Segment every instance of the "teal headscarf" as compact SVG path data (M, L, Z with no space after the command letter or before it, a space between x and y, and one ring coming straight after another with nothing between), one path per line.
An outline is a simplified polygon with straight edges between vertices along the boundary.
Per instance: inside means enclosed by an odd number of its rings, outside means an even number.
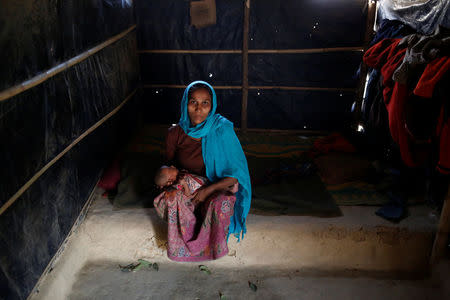
M240 143L234 131L232 123L224 117L216 113L217 103L217 98L214 90L212 86L206 82L202 81L194 81L185 89L181 103L181 116L179 124L186 134L194 138L202 138L202 153L203 159L206 169L206 175L211 182L215 182L225 177L232 177L238 180L239 184L239 189L236 195L236 201L234 207L234 213L230 220L230 223L228 235L233 234L240 240L246 232L246 227L245 222L250 208L251 198L251 186L246 157L245 156ZM189 101L188 96L190 88L197 84L202 84L207 86L211 90L212 96L212 105L211 110L205 121L195 126L192 126L189 118L187 106Z

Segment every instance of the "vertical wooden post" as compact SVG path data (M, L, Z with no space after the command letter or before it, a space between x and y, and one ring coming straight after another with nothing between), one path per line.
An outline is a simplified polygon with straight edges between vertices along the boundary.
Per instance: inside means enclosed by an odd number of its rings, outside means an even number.
M360 76L356 98L356 104L354 114L354 119L357 123L361 120L361 115L362 103L365 86L367 74L368 70L367 71L367 66L363 63L361 63ZM366 23L366 28L364 42L364 52L367 50L374 33L373 29L375 21L376 9L376 0L368 0L368 13Z
M439 262L439 261L444 255L447 245L449 237L450 231L450 186L448 189L447 195L444 201L440 218L432 250L430 261L430 265L433 265Z
M241 128L244 133L247 131L247 115L248 93L249 88L248 81L248 52L249 30L250 4L250 0L244 0L244 9L243 32L243 37L242 60L242 97L241 120Z

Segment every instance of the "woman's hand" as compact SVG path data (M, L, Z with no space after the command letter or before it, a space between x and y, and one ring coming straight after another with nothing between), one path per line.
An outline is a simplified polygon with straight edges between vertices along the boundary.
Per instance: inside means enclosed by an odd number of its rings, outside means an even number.
M209 187L200 187L193 195L192 202L195 204L197 204L205 201L209 196L212 192Z
M225 177L217 182L212 184L208 186L204 186L198 189L193 195L192 202L196 204L204 201L212 194L217 191L222 192L228 192L236 190L236 186L234 185L238 183L237 179L230 177Z

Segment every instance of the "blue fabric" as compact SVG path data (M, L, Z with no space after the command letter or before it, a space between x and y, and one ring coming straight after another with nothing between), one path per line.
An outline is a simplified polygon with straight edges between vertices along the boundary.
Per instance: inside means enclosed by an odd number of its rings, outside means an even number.
M388 192L388 194L390 201L375 212L375 214L385 219L396 223L408 216L406 206L407 200L402 196L396 195L392 192Z
M246 232L246 227L245 223L251 204L251 185L247 162L241 145L234 131L232 122L220 115L215 113L217 106L217 100L215 92L211 85L203 81L195 81L188 86L184 92L181 104L181 116L179 124L186 134L194 138L202 138L202 154L206 169L206 175L211 182L215 182L225 177L232 177L238 180L239 184L239 189L236 195L236 201L234 207L234 213L231 218L230 222L228 235L233 234L240 240ZM191 125L187 109L189 89L194 85L200 83L204 84L210 88L212 92L212 108L206 120L194 127Z

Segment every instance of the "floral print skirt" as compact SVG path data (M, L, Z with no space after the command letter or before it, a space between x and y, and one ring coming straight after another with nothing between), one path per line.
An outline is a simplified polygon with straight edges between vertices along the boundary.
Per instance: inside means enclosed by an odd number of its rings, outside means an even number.
M154 201L154 206L159 216L167 221L168 225L168 240L167 253L169 258L174 261L193 262L212 260L222 257L228 253L227 236L230 219L233 214L234 204L236 200L235 194L227 193L215 193L202 203L195 205L192 203L190 197L185 196L183 192L179 190L164 192L157 196Z

